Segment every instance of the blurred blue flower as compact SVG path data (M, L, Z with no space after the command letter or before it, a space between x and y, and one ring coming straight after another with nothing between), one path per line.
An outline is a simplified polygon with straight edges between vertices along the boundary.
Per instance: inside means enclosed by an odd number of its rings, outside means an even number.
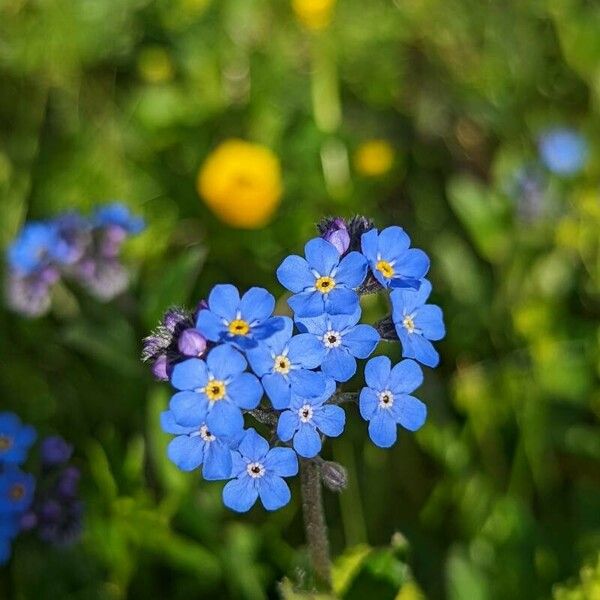
M13 513L21 513L28 509L32 501L35 488L35 477L14 467L8 468L0 474L0 514Z
M392 291L391 295L392 307L392 318L403 349L403 356L407 358L413 358L430 367L436 367L439 362L439 355L429 340L435 341L440 340L445 336L445 329L442 310L437 305L425 304L431 292L431 283L424 279L418 291L408 289L404 290L400 289Z
M298 462L296 454L291 448L277 447L270 449L268 442L253 429L248 429L237 450L232 452L233 467L231 475L233 479L226 484L223 490L223 499L225 506L237 512L246 512L251 508L259 496L265 509L274 510L281 508L289 502L291 496L289 488L283 477L288 477L296 475L298 471Z
M538 144L539 153L542 161L550 171L559 175L573 175L579 172L583 167L587 159L589 150L588 145L584 137L573 129L562 127L558 127L547 130L539 137Z
M422 426L426 419L427 411L425 404L409 394L421 385L423 378L421 368L413 360L403 360L392 368L389 358L384 356L379 356L369 360L365 368L365 379L367 386L360 391L359 406L361 416L369 422L369 435L372 441L379 447L386 448L392 446L396 441L398 424L411 431L416 431Z
M411 242L409 237L401 227L392 226L386 228L379 233L377 229L372 229L363 234L361 240L363 254L367 259L373 274L379 283L385 287L419 289L420 281L426 274L429 269L430 263L428 256L422 250L409 248Z
M19 465L25 462L29 450L36 438L36 431L32 426L24 425L16 414L9 412L0 412L0 465Z
M379 333L374 327L364 324L357 324L361 315L360 307L351 315L323 315L311 318L298 319L297 326L301 331L305 331L312 335L317 343L312 346L306 345L306 357L320 364L324 374L342 383L348 380L355 374L357 366L355 358L365 359L373 352L380 339Z
M266 289L254 287L247 291L241 298L236 287L229 284L221 284L215 286L210 293L208 301L208 309L201 310L198 314L196 326L200 332L210 341L231 343L244 350L256 347L259 341L264 340L283 328L283 321L278 317L271 317L275 304L275 299Z
M10 513L12 514L0 514L0 566L7 563L11 555L11 543L14 537L16 536L20 529L18 514Z
M322 445L320 433L330 437L337 437L342 433L345 425L345 411L340 407L333 404L324 404L334 392L336 387L335 382L323 376L323 393L317 397L305 397L300 390L295 389L288 410L283 411L280 415L277 427L277 435L281 440L286 442L293 438L293 447L300 456L307 458L312 458L320 452Z
M236 446L240 439L214 435L208 428L205 421L205 415L197 414L195 426L181 426L176 421L174 415L171 411L164 411L161 415L161 424L163 431L177 436L169 443L167 454L170 460L179 468L184 471L191 471L203 464L203 477L208 480L229 479L232 470L231 448Z
M282 330L277 332L254 349L248 351L247 358L254 372L260 377L264 388L271 401L274 408L279 410L288 407L291 396L291 384L295 383L303 388L307 395L317 395L322 392L322 381L316 374L308 370L319 366L322 359L320 352L320 343L311 334L303 334L292 336L293 322L289 317L281 317L284 326Z
M229 345L223 345L215 348L209 352L206 362L195 358L188 359L174 366L171 378L172 385L180 391L171 398L170 407L178 424L185 427L196 427L206 414L206 424L211 432L218 436L235 436L243 427L243 417L240 409L254 409L260 401L263 391L261 384L254 374L244 372L247 365L245 358L237 351Z
M52 467L64 464L70 459L73 451L73 446L69 444L60 436L56 435L52 436L49 436L43 439L40 446L40 452L42 463L45 466Z
M283 286L295 294L289 298L288 303L297 317L314 317L324 313L337 314L352 314L358 306L358 294L354 291L365 279L367 267L365 258L359 252L351 252L341 258L337 248L331 243L319 237L309 241L305 246L305 258L295 255L287 256L277 270L277 278Z
M128 233L135 234L140 233L145 227L145 223L143 219L135 215L130 211L129 207L122 203L116 202L101 206L97 208L92 218L92 223L97 227L106 227L115 226L122 229Z

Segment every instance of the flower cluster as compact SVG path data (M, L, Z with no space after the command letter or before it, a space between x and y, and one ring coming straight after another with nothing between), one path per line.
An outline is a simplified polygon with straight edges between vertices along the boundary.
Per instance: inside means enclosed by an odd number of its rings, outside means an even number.
M368 218L358 216L348 222L340 218L326 220L318 226L321 236L307 242L303 256L289 255L277 269L277 279L291 293L288 302L294 317L274 316L275 299L267 290L254 287L242 295L232 284L216 285L194 313L170 308L155 332L144 340L143 359L151 362L155 377L170 381L175 391L160 421L164 431L174 436L167 448L168 457L181 469L188 472L201 467L205 480L229 480L223 490L223 504L240 513L249 510L259 497L267 511L282 507L290 500L290 490L284 479L298 473L298 459L318 461L324 483L332 490L344 487L346 475L342 466L323 461L319 456L325 438L341 436L347 419L342 403L357 400L362 418L369 422L368 433L374 444L386 448L396 442L398 425L415 432L426 421L426 406L411 394L424 379L418 362L434 368L440 359L432 343L446 334L440 307L427 303L432 287L426 278L430 261L423 251L412 248L408 234L395 225L379 232ZM381 339L400 341L405 359L393 366L384 355L370 359L365 368L366 385L359 394L342 393L339 386L357 373L357 361L370 358ZM361 322L360 294L389 291L392 313L374 326ZM270 430L274 447L253 428L245 429L246 414Z
M50 308L52 287L63 277L76 281L94 296L103 301L109 300L124 291L129 281L129 275L119 259L122 244L129 235L136 234L144 229L143 219L131 214L127 207L119 203L103 205L89 218L76 213L68 213L47 221L33 221L26 223L7 251L8 275L6 299L9 307L25 316L34 317L44 314Z

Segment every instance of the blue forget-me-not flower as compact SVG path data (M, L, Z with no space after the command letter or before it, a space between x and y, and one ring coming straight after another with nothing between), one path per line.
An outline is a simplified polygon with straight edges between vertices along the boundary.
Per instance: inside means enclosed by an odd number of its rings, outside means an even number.
M540 156L543 163L550 171L559 175L573 175L579 172L583 167L588 156L588 145L584 137L574 130L569 128L559 127L548 130L540 136L538 144Z
M28 425L23 424L17 415L9 412L0 412L0 465L20 465L26 460L29 449L36 439L36 432L34 428Z

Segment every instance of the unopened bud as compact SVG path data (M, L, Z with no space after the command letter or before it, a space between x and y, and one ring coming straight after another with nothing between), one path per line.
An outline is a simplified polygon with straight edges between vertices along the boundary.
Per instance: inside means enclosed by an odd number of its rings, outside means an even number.
M347 487L347 472L345 468L338 463L330 461L324 461L321 466L321 477L324 485L330 490L334 492L341 492Z
M393 320L391 315L388 316L375 323L374 327L378 332L381 338L381 339L391 341L398 341L399 339Z
M181 333L178 340L178 350L185 356L194 357L198 357L202 356L206 349L207 341L197 329L192 328L188 328Z
M326 219L319 224L318 227L322 238L331 243L338 251L341 256L346 253L350 245L350 238L345 220L339 217L331 219Z

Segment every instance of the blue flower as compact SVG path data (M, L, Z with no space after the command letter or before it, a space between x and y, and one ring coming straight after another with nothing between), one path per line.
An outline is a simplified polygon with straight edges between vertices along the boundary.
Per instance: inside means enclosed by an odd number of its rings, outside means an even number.
M26 460L29 449L36 439L36 432L34 428L28 425L23 425L18 416L13 413L7 412L0 412L0 464L20 465Z
M254 374L243 372L248 364L241 354L229 345L215 347L209 354L205 363L202 359L192 358L177 364L173 369L171 382L176 389L181 390L171 398L170 407L178 424L185 427L195 427L206 417L206 424L211 432L218 436L235 436L243 427L243 417L240 409L254 409L259 404L263 391L259 381Z
M293 323L289 317L282 317L283 329L273 335L258 346L247 353L248 360L255 373L260 377L264 388L271 401L274 408L279 410L287 407L290 403L292 382L303 388L308 396L317 395L322 392L322 379L315 373L308 370L318 367L322 360L320 349L320 342L311 334L301 334L292 337Z
M403 229L397 226L391 226L378 233L378 229L372 229L361 236L362 252L367 259L373 274L383 287L406 288L413 288L418 289L420 281L426 274L429 269L430 263L428 256L420 249L410 249L410 239Z
M442 310L438 306L430 304L425 304L431 292L431 283L424 279L419 290L395 290L390 294L393 308L392 318L403 349L403 356L407 358L413 358L430 367L436 367L439 362L439 355L429 340L437 341L445 337L445 329Z
M131 234L136 234L141 232L145 228L145 223L142 218L132 214L128 206L118 202L101 206L96 210L92 219L93 224L98 227L106 227L115 226L120 228Z
M6 564L10 558L11 552L11 541L16 536L20 529L19 520L20 514L0 514L0 565Z
M337 381L344 382L350 379L356 372L356 358L365 359L372 353L380 339L379 333L372 326L364 324L357 325L362 311L358 308L352 315L323 315L312 318L299 319L297 325L300 330L306 331L314 337L318 345L311 352L310 358L321 362L321 368L324 374L333 378Z
M540 138L538 143L541 159L548 169L554 173L561 175L573 175L580 171L584 165L588 155L588 146L586 141L577 131L567 128L555 128L547 131Z
M208 480L229 479L231 472L232 465L231 456L231 448L236 446L239 442L239 435L234 437L216 436L207 428L205 416L198 415L196 426L182 426L177 423L172 411L164 411L161 415L161 425L164 432L177 435L169 444L167 454L170 460L179 468L184 471L191 471L203 464L203 477Z
M307 458L312 458L320 452L322 445L319 432L329 437L337 437L342 433L345 425L345 411L340 407L333 404L325 404L335 390L335 381L323 378L323 393L317 397L309 398L294 393L288 410L283 411L280 416L277 427L277 435L283 441L288 441L293 438L293 447L300 456Z
M0 514L11 513L21 513L28 509L32 501L35 487L35 478L31 475L26 473L15 467L6 470L0 474Z
M226 484L223 490L223 501L227 507L237 512L246 512L253 506L259 496L265 509L274 510L281 508L289 502L291 496L289 488L283 477L288 477L296 475L298 471L298 463L296 453L290 448L277 447L270 449L268 442L253 429L249 429L242 440L237 451L232 451L233 466L231 475L233 479Z
M268 338L276 332L283 328L283 323L280 317L271 317L275 304L275 298L263 288L254 287L249 290L240 298L239 293L235 286L227 284L215 285L209 296L208 308L199 312L196 325L198 329L208 340L231 343L244 350L256 347L260 341Z
M365 367L365 379L367 386L361 390L359 401L359 407L362 418L369 421L369 435L372 441L379 447L386 448L392 446L397 440L397 423L411 431L416 431L422 426L426 419L427 409L424 403L409 394L422 384L423 378L422 372L418 364L411 360L403 360L392 368L389 358L381 355L370 360Z
M288 256L277 269L277 277L281 284L295 294L289 298L288 303L297 317L314 317L324 313L337 314L352 314L358 306L358 295L354 290L361 285L365 278L367 266L364 256L357 252L351 252L342 257L334 245L320 237L309 241L305 246L306 259L296 255Z

